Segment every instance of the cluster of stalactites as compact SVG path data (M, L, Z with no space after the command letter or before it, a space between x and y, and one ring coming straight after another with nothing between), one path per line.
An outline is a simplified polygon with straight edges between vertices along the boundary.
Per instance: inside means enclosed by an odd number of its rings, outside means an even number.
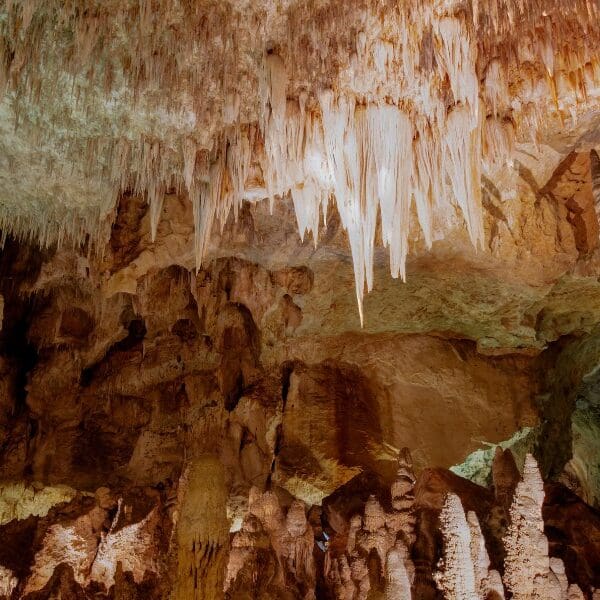
M392 277L404 279L413 200L425 241L430 247L433 239L433 221L436 208L454 204L461 208L473 245L483 245L483 228L480 198L480 124L478 94L470 46L455 48L466 31L447 26L440 35L448 44L443 59L452 73L460 103L439 123L422 115L416 115L393 103L358 103L355 95L322 91L318 98L318 110L307 110L305 94L296 102L286 99L287 75L282 59L276 55L266 56L266 80L261 125L264 148L260 165L264 179L265 192L272 202L275 197L291 196L301 237L310 232L317 243L321 210L325 217L329 199L333 197L350 242L361 324L363 320L363 291L372 289L375 236L380 213L383 244L389 248ZM193 202L196 231L196 261L199 268L208 247L208 241L215 217L223 224L232 207L236 210L244 195L253 156L253 139L237 128L226 149L209 168L208 176L196 181L194 148L186 151L186 184Z
M455 226L461 214L474 247L484 246L480 185L482 167L488 171L509 165L519 125L528 129L533 140L538 122L533 108L535 95L544 92L535 81L515 106L520 119L506 116L510 110L507 66L496 60L488 62L481 87L477 71L478 51L472 26L464 16L448 10L428 13L431 23L432 66L427 70L421 66L426 31L412 32L403 22L399 47L380 41L367 45L365 33L358 34L356 54L351 61L352 80L335 91L321 89L312 100L305 91L292 100L288 95L290 84L288 70L281 56L274 53L266 54L261 79L259 128L230 127L220 152L199 167L193 142L187 141L184 150L184 177L194 208L196 262L198 269L206 254L215 219L223 226L232 208L236 213L244 197L268 197L273 207L274 198L291 196L301 239L309 232L317 244L321 211L326 222L328 202L333 199L348 236L354 268L356 295L362 324L364 292L372 290L376 231L380 221L382 243L389 248L391 275L405 279L413 206L426 246L431 247L434 236ZM548 73L546 84L558 104L557 83L552 78L557 59L548 38L533 48ZM265 186L249 195L247 178L257 163ZM579 81L591 86L600 74L595 67ZM393 71L402 71L404 79L394 80L396 95L388 94ZM448 81L449 89L442 92L442 81ZM386 92L385 100L377 95Z
M543 482L536 462L532 455L527 455L522 480L517 486L510 511L510 524L503 543L506 551L504 577L490 567L490 562L477 516L472 511L465 515L460 498L454 494L449 494L440 517L444 542L444 555L435 579L447 600L485 600L489 598L504 599L504 586L515 600L549 599L554 600L583 600L584 596L578 585L569 585L563 562L559 559L549 557L548 541L544 533L544 523L542 515L544 492Z
M600 80L597 3L590 0L473 0L466 2L371 3L366 0L331 2L321 10L308 1L289 7L288 26L274 52L264 54L267 26L259 27L254 38L238 40L240 15L233 3L167 1L160 4L164 19L155 18L151 1L111 3L84 11L82 1L34 3L29 0L6 3L6 18L0 21L0 83L14 93L16 111L37 113L54 92L84 123L88 104L110 122L108 106L121 101L135 116L159 114L166 124L140 125L135 134L120 130L121 122L115 121L106 142L94 143L98 132L87 132L82 156L71 148L64 162L82 160L81 172L104 176L89 179L113 204L120 190L132 189L148 196L152 237L156 237L165 191L186 189L193 203L196 261L198 268L207 253L214 223L222 226L243 200L291 196L301 237L310 232L317 241L320 217L333 197L350 242L361 323L363 294L372 288L375 237L379 215L382 241L389 249L392 276L405 278L411 219L414 212L427 245L463 219L474 246L483 246L484 237L480 195L481 170L507 166L516 140L527 132L535 142L537 127L552 106L561 117L593 102ZM39 217L40 223L13 223L0 205L0 227L13 231L33 230L47 240L64 234L64 220ZM64 97L65 77L72 77L73 89L84 90L74 109ZM92 225L76 221L70 234L81 237ZM58 22L75 35L58 37L51 29ZM249 177L262 182L249 190ZM259 94L248 90L257 79ZM93 54L98 68L87 68ZM66 120L60 131L71 131ZM97 102L103 90L107 102ZM69 147L68 135L59 145ZM352 20L342 31L339 23Z

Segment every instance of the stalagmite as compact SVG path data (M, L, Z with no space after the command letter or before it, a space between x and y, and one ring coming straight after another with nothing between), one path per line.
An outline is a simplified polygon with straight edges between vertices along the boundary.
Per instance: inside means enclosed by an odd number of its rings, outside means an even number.
M579 586L575 584L569 586L567 597L567 600L585 600L585 596Z
M436 577L437 583L447 600L480 600L476 574L471 551L471 534L460 499L454 494L448 494L444 507L440 516L444 538L444 556L440 571Z
M370 496L365 506L362 528L357 532L356 541L357 548L361 550L367 557L373 550L377 553L383 571L388 551L394 546L396 536L396 532L389 530L386 526L386 514L380 503L374 496Z
M563 562L557 559L549 559L548 541L544 533L544 523L542 515L542 507L544 499L544 486L536 461L532 455L528 453L525 462L522 480L517 486L510 512L510 525L504 543L506 550L504 582L515 600L524 600L532 598L544 598L560 600L566 596L566 581Z
M329 575L333 583L333 588L336 600L354 600L357 596L358 592L358 588L352 577L352 572L348 562L347 557L343 554L339 559L335 560L332 569L332 571Z
M181 507L177 522L177 570L173 598L177 600L212 600L223 596L229 538L229 526L225 509L227 499L222 465L216 457L205 455L192 460L180 482Z
M414 486L416 482L416 478L413 469L412 457L408 448L403 448L399 453L397 475L391 487L392 508L392 512L387 515L387 525L390 530L398 532L398 536L402 539L409 550L414 542L415 536L414 532L416 520L413 508L414 500Z
M18 584L18 579L14 576L13 572L9 569L0 565L0 597L4 596L10 598L14 590Z
M477 591L481 599L486 600L491 597L495 600L504 600L504 590L500 574L495 570L490 570L490 561L486 547L485 540L477 516L472 510L467 513L467 520L470 532L471 540L470 546L471 550L471 557L474 567L476 586Z
M490 569L490 561L479 522L475 513L471 511L465 516L460 499L455 494L449 493L440 517L444 539L444 554L441 571L435 576L438 584L447 599L462 598L473 600L504 599L504 592L501 578L498 572Z
M248 581L256 580L265 566L265 555L271 546L269 537L259 519L254 515L250 513L244 519L240 531L235 534L232 540L227 567L224 589L227 594L240 574L246 572Z
M414 567L405 544L402 540L398 540L393 548L388 553L386 561L386 580L384 596L386 600L395 600L399 599L408 600L412 600L412 593L411 588L414 578Z
M414 491L415 479L409 448L403 448L398 455L397 476L391 487L392 511L385 511L376 497L371 495L365 504L363 517L357 514L352 517L348 525L345 553L340 556L335 556L328 550L327 559L332 566L325 573L336 592L336 598L343 599L366 598L369 593L383 593L386 598L411 598L411 585L415 576L415 568L411 558L411 550L415 537ZM372 588L375 581L376 589Z
M280 587L293 586L305 600L313 600L315 596L316 570L313 553L314 547L314 532L306 517L305 506L299 501L294 501L285 514L276 495L272 492L268 491L261 494L255 487L250 490L248 514L245 518L240 531L234 535L227 568L225 591L229 593L234 589L233 584L240 575L246 578L262 575L261 571L269 561L270 551L277 558L270 578Z

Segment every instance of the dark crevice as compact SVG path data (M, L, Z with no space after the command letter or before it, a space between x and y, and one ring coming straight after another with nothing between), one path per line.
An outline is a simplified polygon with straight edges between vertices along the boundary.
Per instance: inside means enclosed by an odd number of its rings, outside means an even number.
M596 212L600 218L600 157L598 153L594 150L590 152L591 173L592 185L592 190Z
M291 376L293 372L295 367L294 362L290 361L283 363L282 367L281 384L282 394L281 392L282 400L282 410L285 410L288 395L290 386Z
M80 386L84 388L89 387L92 383L97 372L107 359L114 354L120 352L129 352L140 346L144 339L147 332L145 321L140 317L132 318L127 327L128 331L127 336L122 340L116 343L110 347L102 359L96 363L82 370L79 381Z
M234 410L245 391L252 385L254 376L260 369L260 333L248 308L241 303L229 303L221 311L219 317L219 332L217 344L217 348L221 355L221 363L219 369L219 384L224 398L225 408L229 411Z
M226 395L225 400L225 409L230 412L234 410L239 402L245 391L244 386L244 378L242 372L238 372L236 377L231 388Z
M15 382L15 417L20 416L26 409L27 386L29 373L36 366L38 359L38 353L36 348L27 340L27 333L29 329L31 315L28 310L9 330L5 338L7 346L10 350L7 354L16 367Z
M128 330L128 335L122 340L114 344L108 352L116 352L120 351L125 352L132 350L142 342L146 336L147 330L145 322L142 318L139 317L131 320L127 328Z
M113 263L112 272L116 272L135 259L140 254L141 226L142 221L148 209L148 205L141 195L134 195L130 193L124 193L119 200L116 218L111 230L109 244L113 252Z
M46 300L34 295L23 295L21 291L23 284L32 283L38 277L45 255L37 248L28 244L21 244L9 236L0 255L0 293L4 299L4 311L0 333L0 355L4 356L10 366L14 379L14 392L13 419L21 418L26 412L27 385L29 374L38 362L38 351L28 338L28 334L34 313L39 310Z
M294 370L295 364L293 361L289 361L282 364L281 380L282 414L285 410L290 386L291 376ZM283 433L283 427L281 423L277 427L276 431L274 453L270 468L269 474L267 478L267 489L270 488L275 469L278 456L280 453L283 446L283 442L284 438Z

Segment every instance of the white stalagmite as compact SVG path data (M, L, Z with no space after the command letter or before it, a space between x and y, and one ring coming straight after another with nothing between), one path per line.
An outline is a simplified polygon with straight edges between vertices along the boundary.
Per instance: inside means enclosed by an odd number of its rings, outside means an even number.
M548 544L543 531L542 507L544 496L543 482L536 462L532 455L528 454L525 462L522 481L518 484L510 511L511 524L504 542L507 554L505 561L505 582L508 588L516 598L527 598L532 597L536 591L536 578L545 576L549 571Z
M514 600L529 600L533 598L542 598L550 600L566 600L568 583L564 574L564 566L560 559L550 559L548 541L544 533L544 523L542 515L542 507L544 499L544 484L536 462L532 455L528 454L525 461L522 480L517 486L510 512L510 525L504 541L506 552L504 582Z
M449 493L443 508L440 517L444 539L444 554L441 571L436 574L436 580L446 599L451 600L479 600L479 596L476 581L476 574L471 552L471 534L460 499L457 495Z
M387 553L385 572L386 570L386 580L384 592L384 596L385 600L412 600L412 595L411 587L413 583L415 572L414 566L410 558L409 552L402 540L397 540L396 545Z
M18 584L18 579L11 570L1 565L0 566L0 596L4 596L10 598L14 590Z
M481 599L486 600L491 597L500 600L504 600L504 591L501 577L498 571L490 570L490 561L485 542L477 516L473 511L469 511L467 515L467 520L470 531L471 540L470 544L471 550L471 557L474 567L476 583L476 589Z
M474 512L469 512L466 518L460 499L457 495L449 493L440 516L444 541L444 552L441 572L436 574L436 582L448 600L486 600L490 598L504 600L504 591L501 576L496 570L490 570L490 562L478 518Z

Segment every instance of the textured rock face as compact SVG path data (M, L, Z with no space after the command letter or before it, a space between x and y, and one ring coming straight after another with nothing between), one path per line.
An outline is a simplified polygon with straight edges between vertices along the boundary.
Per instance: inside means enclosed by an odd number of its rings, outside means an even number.
M594 0L471 0L467 2L155 0L110 2L12 0L0 8L0 599L136 599L545 600L597 599L600 594L600 434L598 379L600 360L600 56L599 7ZM486 457L474 483L454 473L477 450ZM505 447L524 431L528 438L514 455Z

